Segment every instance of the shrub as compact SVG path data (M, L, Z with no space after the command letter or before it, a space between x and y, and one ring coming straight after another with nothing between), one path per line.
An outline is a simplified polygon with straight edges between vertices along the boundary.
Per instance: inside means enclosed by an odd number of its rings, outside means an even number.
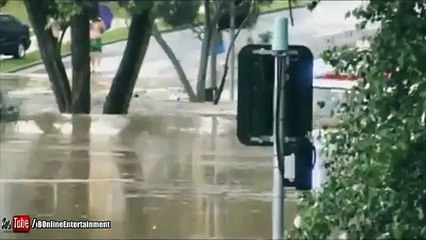
M363 52L352 49L331 49L322 54L325 60L337 67L339 71L355 72L363 78L360 84L351 91L339 112L340 123L336 128L325 135L326 146L324 153L328 160L324 163L328 179L320 191L303 195L299 207L301 223L286 234L287 239L324 239L343 234L349 239L403 239L426 238L426 149L426 61L426 23L426 10L423 1L370 1L367 7L355 9L350 13L359 19L361 28L372 22L380 22L381 26L377 34L371 41L371 47Z

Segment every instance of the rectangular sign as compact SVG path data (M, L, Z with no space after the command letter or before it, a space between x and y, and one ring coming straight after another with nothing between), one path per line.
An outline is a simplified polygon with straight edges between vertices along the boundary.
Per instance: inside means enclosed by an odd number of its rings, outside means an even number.
M237 136L241 143L250 146L271 146L273 142L272 140L273 130L273 98L275 71L275 57L269 53L265 54L260 54L262 49L267 51L271 50L271 45L254 44L243 47L238 56L238 95L237 118ZM312 130L312 121L313 113L312 100L313 90L312 86L313 80L313 56L309 48L302 46L289 46L289 51L293 53L290 57L289 66L286 73L290 76L285 85L285 106L283 106L285 114L285 125L286 137L292 137L303 136Z

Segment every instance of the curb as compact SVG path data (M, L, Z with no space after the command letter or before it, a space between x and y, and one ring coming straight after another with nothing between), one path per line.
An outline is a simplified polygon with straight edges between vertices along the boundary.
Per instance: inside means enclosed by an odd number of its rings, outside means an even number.
M34 62L26 65L21 66L17 68L10 70L5 73L14 73L33 67L38 65L43 64L43 63L42 59L39 60ZM185 26L181 26L183 27L178 27L170 29L162 30L159 32L164 33L170 33L172 32L186 30L190 28L191 27ZM282 11L287 10L289 10L289 8L283 8L279 9L275 9L266 11L261 13L260 15L264 15ZM123 37L109 42L104 43L103 45L108 45L127 40L127 37ZM63 57L61 58L63 58L71 56L71 52L60 55ZM297 9L307 7L304 5L300 6L295 6L291 8L293 9ZM202 23L198 24L194 25L196 26L200 26L204 24ZM40 50L35 50L38 51Z

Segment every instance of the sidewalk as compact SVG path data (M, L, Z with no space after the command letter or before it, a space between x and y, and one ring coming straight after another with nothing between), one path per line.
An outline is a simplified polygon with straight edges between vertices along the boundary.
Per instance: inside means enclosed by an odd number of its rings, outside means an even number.
M121 18L115 18L117 19L113 19L110 30L118 28L128 27L129 23L130 25L130 20L125 19ZM38 45L37 40L35 35L34 35L32 36L31 37L31 44L28 50L27 49L27 53L33 52L38 50ZM65 34L63 39L63 43L69 43L71 40L71 33L70 28L68 28Z

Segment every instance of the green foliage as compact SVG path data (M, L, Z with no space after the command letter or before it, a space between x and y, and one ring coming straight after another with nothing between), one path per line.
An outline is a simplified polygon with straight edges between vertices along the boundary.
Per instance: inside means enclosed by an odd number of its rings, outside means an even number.
M266 0L253 0L253 2L249 1L245 1L241 3L241 4L237 6L237 14L242 12L248 14L248 18L246 24L241 28L248 28L252 27L256 24L257 20L261 13L261 6L266 5L271 5L269 4L273 2L272 1Z
M67 27L70 20L73 15L78 14L85 8L90 7L92 1L88 0L83 0L79 1L75 0L54 0L52 1L45 1L44 4L46 4L48 9L48 15L58 21L61 26L62 29L65 29Z
M50 4L51 13L56 19L62 22L66 22L70 19L72 15L79 13L84 8L91 7L94 1L90 0L55 0L54 4ZM117 3L119 7L126 10L131 15L140 13L144 11L151 10L154 4L154 0L148 1L120 0ZM100 5L101 4L113 5L111 4L107 4L111 1L99 1ZM116 16L118 12L114 12Z
M181 26L185 24L192 24L196 19L198 15L198 11L200 6L201 1L190 1L175 0L171 1L157 1L155 9L156 15L157 17L162 18L165 22L171 26L176 27Z
M320 1L321 0L311 0L311 1L307 6L308 9L311 10L315 9L315 8L318 4Z
M0 8L4 7L6 4L8 0L0 0Z
M426 57L426 46L424 42L426 35L426 11L423 1L381 1L371 0L367 7L356 9L348 14L357 17L360 21L360 29L373 22L381 22L381 27L376 36L372 39L370 49L361 51L345 47L341 49L334 48L324 52L323 57L340 71L351 71L362 76L362 81L350 93L339 111L340 124L333 130L327 132L324 139L326 143L324 154L328 159L325 163L327 179L321 191L304 195L300 205L301 224L290 231L287 237L291 239L320 239L333 238L342 233L346 233L348 239L405 239L426 238L426 142L426 66L423 61Z
M67 25L73 14L75 14L81 11L81 7L74 1L70 0L55 0L49 6L49 15L55 19L60 24L62 29L65 29Z
M288 1L272 0L239 0L236 6L236 15L244 16L248 14L248 18L246 22L241 28L249 28L254 27L258 19L262 12L274 10L288 8ZM225 11L231 8L229 4L225 4ZM290 0L294 3L298 2L295 0ZM230 3L232 1L225 1L225 3ZM225 14L229 15L229 11Z
M261 43L265 44L269 44L271 42L272 38L272 32L270 31L266 31L266 32L259 34L258 35L259 38Z
M154 5L154 1L152 0L143 1L131 0L119 0L118 2L120 7L121 7L127 10L130 14L131 15L135 14L139 14L145 11L150 11Z

